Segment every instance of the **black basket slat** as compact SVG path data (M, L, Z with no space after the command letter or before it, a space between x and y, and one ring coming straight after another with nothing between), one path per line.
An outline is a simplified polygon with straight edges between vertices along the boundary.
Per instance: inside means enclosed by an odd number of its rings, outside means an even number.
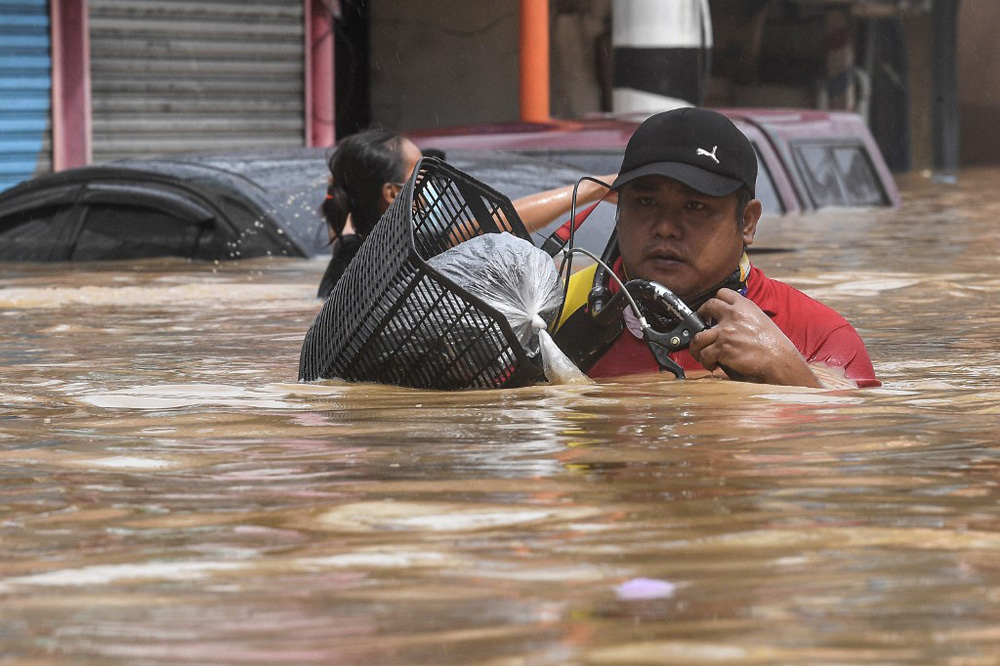
M306 381L336 377L350 381L367 381L430 389L481 389L519 386L541 378L541 371L519 343L505 316L434 269L427 261L459 243L482 234L506 231L531 242L508 198L440 160L424 158L395 201L370 234L328 298L305 337L300 357L299 378Z

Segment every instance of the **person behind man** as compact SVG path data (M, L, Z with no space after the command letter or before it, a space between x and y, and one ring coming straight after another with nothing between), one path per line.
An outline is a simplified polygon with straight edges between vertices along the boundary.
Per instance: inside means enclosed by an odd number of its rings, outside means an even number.
M326 196L321 205L321 212L327 223L332 255L319 287L317 296L327 298L357 253L362 243L398 195L418 163L424 155L419 147L399 133L383 129L370 129L347 137L339 142L328 161L330 174ZM512 202L526 229L530 232L536 231L571 209L573 186L569 185L524 196ZM592 182L583 182L578 190L577 204L590 203L604 196L604 188ZM614 176L603 176L608 182Z
M865 345L853 327L837 312L783 283L766 277L761 270L751 264L745 250L752 244L762 208L754 196L757 172L756 153L746 136L724 115L706 109L682 108L653 115L639 126L627 144L621 169L610 188L618 194L616 232L620 257L612 268L620 280L643 279L658 282L677 294L707 322L716 324L694 336L688 349L671 355L686 371L730 372L740 378L763 383L820 387L846 378L858 386L879 386ZM587 301L597 266L574 274L555 340L590 377L604 377L654 371L659 368L629 308L610 327L596 333Z

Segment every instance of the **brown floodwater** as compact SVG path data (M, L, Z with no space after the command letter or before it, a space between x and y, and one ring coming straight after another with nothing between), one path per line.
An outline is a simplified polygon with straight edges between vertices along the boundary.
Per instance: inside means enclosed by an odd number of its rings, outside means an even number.
M4 663L243 664L993 664L1000 662L1000 223L999 170L967 170L953 186L910 175L900 181L906 204L898 211L835 211L763 222L754 262L841 311L863 334L884 387L864 390L812 390L650 376L584 386L539 386L507 391L442 393L369 385L296 382L299 348L320 304L313 297L323 262L279 260L210 264L167 261L64 265L3 265L0 277L0 654Z

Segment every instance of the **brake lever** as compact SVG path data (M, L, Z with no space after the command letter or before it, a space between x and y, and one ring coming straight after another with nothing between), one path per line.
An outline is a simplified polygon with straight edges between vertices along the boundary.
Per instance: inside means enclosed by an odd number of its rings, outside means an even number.
M682 367L671 358L668 354L686 349L696 334L710 328L701 317L668 288L656 282L636 280L628 283L645 302L662 306L675 318L679 320L679 324L670 331L665 333L658 332L648 325L643 328L644 338L661 370L671 371L677 379L684 379L685 375ZM737 381L750 381L749 378L720 364L720 366L730 379Z
M630 281L628 286L646 303L659 305L680 322L670 332L660 332L647 325L643 329L643 336L661 370L669 371L678 379L685 379L684 369L671 358L670 354L688 347L694 335L708 327L697 313L693 311L674 293L659 283L642 280Z

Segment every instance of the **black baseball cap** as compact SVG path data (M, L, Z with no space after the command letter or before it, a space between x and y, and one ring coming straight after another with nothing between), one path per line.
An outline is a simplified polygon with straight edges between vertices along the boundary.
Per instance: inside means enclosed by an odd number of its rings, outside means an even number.
M712 196L727 196L744 185L754 193L758 166L755 152L749 140L725 115L707 109L690 107L670 110L650 116L635 130L627 145L619 174L611 187L617 189L629 182L647 175L660 175L674 179L704 194Z

